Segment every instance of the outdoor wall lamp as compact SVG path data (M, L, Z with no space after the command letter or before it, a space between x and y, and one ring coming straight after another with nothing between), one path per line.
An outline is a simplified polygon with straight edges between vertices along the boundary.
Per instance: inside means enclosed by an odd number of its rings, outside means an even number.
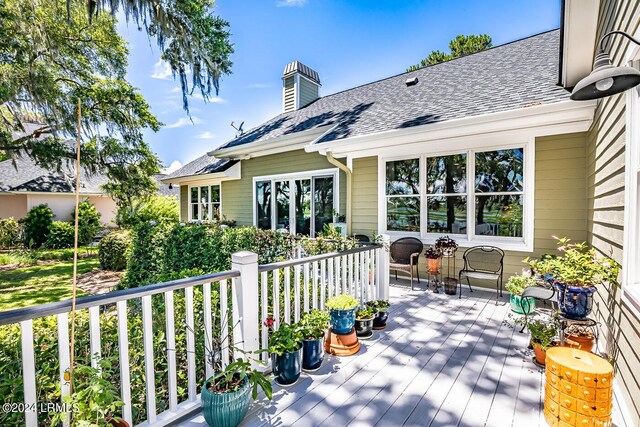
M573 100L591 100L605 97L623 92L640 84L640 71L628 66L613 66L609 55L604 48L604 40L615 34L621 34L640 46L640 42L626 33L621 31L611 31L603 36L600 40L599 45L599 51L595 59L592 72L587 76L578 82L574 88L570 97Z

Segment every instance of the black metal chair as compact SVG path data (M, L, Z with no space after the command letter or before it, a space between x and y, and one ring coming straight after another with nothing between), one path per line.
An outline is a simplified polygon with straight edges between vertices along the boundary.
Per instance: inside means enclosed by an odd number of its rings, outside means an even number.
M356 234L355 233L354 238L358 243L369 243L371 242L370 238L366 235L362 234Z
M463 269L459 272L460 298L462 294L462 277L466 277L469 288L472 293L473 290L470 284L469 278L488 280L496 280L497 298L502 297L503 271L504 252L499 248L492 246L477 246L468 249L464 252L463 257L464 264Z
M527 302L531 299L542 301L546 304L547 302L551 302L551 309L536 308L536 311L547 311L550 316L555 310L553 309L555 292L556 294L555 286L549 284L543 281L540 285L526 287L521 295L520 304L525 317L523 326L520 332L524 331L528 324L528 319L529 315L527 310L529 306Z
M397 240L390 245L390 259L389 269L395 271L395 277L397 281L397 272L398 270L406 272L410 274L411 288L413 291L413 271L415 266L418 283L420 283L418 264L420 254L422 253L424 247L422 241L413 237L405 237Z

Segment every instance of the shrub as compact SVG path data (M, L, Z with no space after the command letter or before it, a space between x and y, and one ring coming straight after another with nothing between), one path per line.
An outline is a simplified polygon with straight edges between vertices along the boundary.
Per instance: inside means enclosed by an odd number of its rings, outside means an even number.
M304 339L319 339L323 337L325 331L329 326L329 315L327 311L315 309L303 315L303 316L299 323L303 338Z
M525 274L518 274L510 277L505 287L506 290L513 295L521 295L527 287L534 286L537 284L536 280L529 275Z
M119 226L125 228L133 228L143 223L148 223L152 220L158 224L173 223L178 223L179 219L179 205L177 200L173 196L153 195L137 201L130 206L120 206L117 211L116 217L116 221Z
M271 333L269 340L269 352L279 355L283 355L285 353L291 353L296 351L301 348L303 336L301 331L299 325L282 323L276 332Z
M6 249L11 248L16 246L20 243L21 233L21 226L19 222L12 217L4 219L0 219L0 249Z
M331 298L326 301L326 307L330 310L347 310L355 308L360 304L353 296L345 294L341 294L343 295L338 295Z
M123 270L127 267L127 258L129 254L131 246L131 235L129 230L112 231L101 239L99 246L99 258L101 269L116 271Z
M85 200L78 204L78 241L79 245L86 245L93 241L96 234L102 227L100 220L101 214L90 201ZM72 220L75 221L75 211L72 216Z
M67 222L61 221L55 221L51 223L44 247L51 249L59 249L72 248L74 245L74 239L75 233L73 225Z
M53 222L54 215L51 209L45 204L41 204L32 208L25 217L20 220L24 227L24 237L25 245L30 248L37 248L43 245L46 241L50 226Z

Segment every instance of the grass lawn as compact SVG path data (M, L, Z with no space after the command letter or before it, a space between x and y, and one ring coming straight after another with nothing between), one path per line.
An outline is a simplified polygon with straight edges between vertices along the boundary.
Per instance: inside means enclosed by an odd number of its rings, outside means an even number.
M72 294L72 284L73 260L32 266L4 271L0 271L0 311L59 301L71 298ZM78 275L99 267L99 261L97 257L91 258L79 258L78 263ZM88 295L78 288L77 296Z
M73 259L73 249L36 249L34 250L18 250L4 251L0 252L0 266L12 264L29 265L35 265L38 261L55 260L67 261ZM83 257L96 252L96 248L80 247L78 250L79 257Z

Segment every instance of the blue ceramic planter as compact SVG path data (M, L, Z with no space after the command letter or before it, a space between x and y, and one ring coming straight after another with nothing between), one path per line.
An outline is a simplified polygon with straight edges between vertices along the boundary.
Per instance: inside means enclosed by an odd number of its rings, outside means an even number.
M357 306L352 309L344 310L340 310L334 309L330 310L330 320L332 332L339 335L344 335L349 334L354 326L355 322L355 317Z
M589 287L587 288L571 286L562 283L556 282L558 305L563 316L570 319L583 319L589 315L592 309L593 299L593 295L596 291L596 287Z
M210 392L207 388L207 382L202 389L201 398L202 413L207 423L210 427L236 427L244 418L248 410L252 389L246 377L243 386L235 392L222 394Z
M512 294L510 297L510 303L512 311L513 311L519 314L531 314L535 311L536 305L535 299L531 298L527 298L523 300L519 295Z
M289 385L295 383L298 379L300 377L302 365L302 347L294 352L286 352L281 355L278 355L274 353L271 354L271 360L273 373L276 377L275 381L281 385Z
M302 369L307 370L314 370L318 369L321 365L323 361L324 352L323 345L323 338L312 340L303 340L302 355Z

